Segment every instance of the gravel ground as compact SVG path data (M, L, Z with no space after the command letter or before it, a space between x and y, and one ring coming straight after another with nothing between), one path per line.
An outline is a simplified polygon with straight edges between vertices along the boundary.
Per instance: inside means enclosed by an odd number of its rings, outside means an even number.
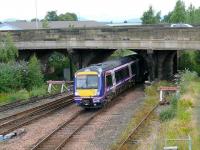
M38 140L42 138L46 135L50 133L52 131L65 120L69 119L73 114L81 110L79 109L82 109L74 105L72 105L70 106L65 108L45 118L37 120L38 121L34 122L31 124L24 127L23 128L25 129L26 133L19 136L8 141L2 142L0 144L0 150L26 150L31 149L31 148Z
M142 89L141 88L137 88L125 93L119 97L117 98L120 99L119 103L118 103L105 112L99 115L94 119L87 125L77 134L71 139L71 141L62 149L71 150L103 150L110 149L111 144L112 144L118 139L122 132L127 126L128 123L133 116L134 113L139 106L144 100L144 93Z
M38 102L28 104L21 106L19 106L10 110L4 111L0 113L0 119L14 114L18 112L20 112L31 108L34 107L47 103L53 101L58 98L62 98L62 97L66 96L66 94L62 94L60 95L55 98L49 98L37 101Z
M129 91L116 98L121 101L118 102L108 110L99 115L95 118L79 132L75 135L72 139L63 149L78 150L103 150L110 149L110 145L120 137L121 133L127 126L127 124L133 116L135 112L140 105L144 100L144 93L142 87L129 90ZM26 133L22 135L5 142L0 142L0 150L26 150L30 149L37 141L45 136L55 129L59 125L65 120L69 119L74 113L78 112L81 108L74 105L70 106L57 112L45 118L40 119L36 121L31 124L24 127L26 132Z

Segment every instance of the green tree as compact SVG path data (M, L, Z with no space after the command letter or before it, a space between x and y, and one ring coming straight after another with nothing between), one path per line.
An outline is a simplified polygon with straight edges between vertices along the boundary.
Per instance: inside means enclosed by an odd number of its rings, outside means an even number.
M53 52L55 53L52 53L48 60L49 65L54 68L54 76L53 78L59 79L63 78L63 69L65 68L69 68L69 58L64 55L63 54L58 52Z
M58 21L58 17L59 18L57 14L57 11L48 11L44 19L48 21Z
M164 15L162 22L169 23L171 23L170 20L172 13L173 12L170 12L166 15Z
M10 34L8 34L4 37L0 38L0 62L4 62L6 63L10 61L14 61L17 56L18 58L18 50L14 44L12 38Z
M170 17L170 22L173 23L181 23L186 22L186 14L185 3L183 1L179 0L176 2L176 4L174 10L173 9L172 13Z
M186 12L187 12L186 21L187 23L191 23L190 24L195 22L196 12L195 7L191 4Z
M200 22L200 8L197 9L191 4L188 9L187 11L186 22L192 24L199 24Z
M64 14L60 14L58 17L58 20L61 21L77 21L78 19L77 15L74 13L70 13L68 12Z
M195 19L194 23L196 24L200 24L200 7L197 9L195 9Z
M141 16L142 24L155 24L160 23L160 20L161 16L160 18L161 12L157 12L155 15L155 13L152 7L153 6L149 6L149 9L143 13L143 14L142 18Z
M34 87L38 87L42 86L43 82L43 75L41 71L41 68L40 63L35 55L33 55L30 60L28 66L28 74L27 83L27 87L30 89Z

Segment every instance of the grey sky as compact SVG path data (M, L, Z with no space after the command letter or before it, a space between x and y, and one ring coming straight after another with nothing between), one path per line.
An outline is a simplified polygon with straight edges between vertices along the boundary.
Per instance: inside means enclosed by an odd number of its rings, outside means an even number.
M160 15L165 15L175 7L176 0L123 0L37 0L38 5L38 18L41 19L45 16L47 11L53 10L57 10L57 14L68 12L73 12L82 17L86 18L90 20L105 21L111 21L126 20L132 18L140 18L143 12L148 9L149 5L152 5L155 10L157 11L161 10L162 14ZM24 19L29 20L35 17L35 0L1 0L0 11L0 20L4 20L10 18ZM187 8L191 2L195 7L200 7L200 0L184 0Z

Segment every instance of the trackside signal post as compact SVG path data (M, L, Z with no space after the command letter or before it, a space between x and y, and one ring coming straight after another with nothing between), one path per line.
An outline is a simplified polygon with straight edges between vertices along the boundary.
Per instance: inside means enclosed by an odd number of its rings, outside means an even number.
M177 97L179 94L179 88L175 86L162 86L159 88L160 92L160 103L163 103L163 96L165 91L172 91L176 92Z
M56 92L56 87L53 86L56 85L61 85L61 87L60 92L63 93L64 91L68 91L69 93L70 89L69 85L70 85L74 82L72 81L55 81L49 80L48 82L47 80L48 86L48 93L51 93L52 89L53 88Z

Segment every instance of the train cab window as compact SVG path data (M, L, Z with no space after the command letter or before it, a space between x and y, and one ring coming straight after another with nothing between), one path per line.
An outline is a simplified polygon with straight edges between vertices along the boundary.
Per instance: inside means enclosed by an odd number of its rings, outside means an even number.
M109 75L107 75L106 78L106 85L107 87L111 87L113 85L112 78L111 74Z

